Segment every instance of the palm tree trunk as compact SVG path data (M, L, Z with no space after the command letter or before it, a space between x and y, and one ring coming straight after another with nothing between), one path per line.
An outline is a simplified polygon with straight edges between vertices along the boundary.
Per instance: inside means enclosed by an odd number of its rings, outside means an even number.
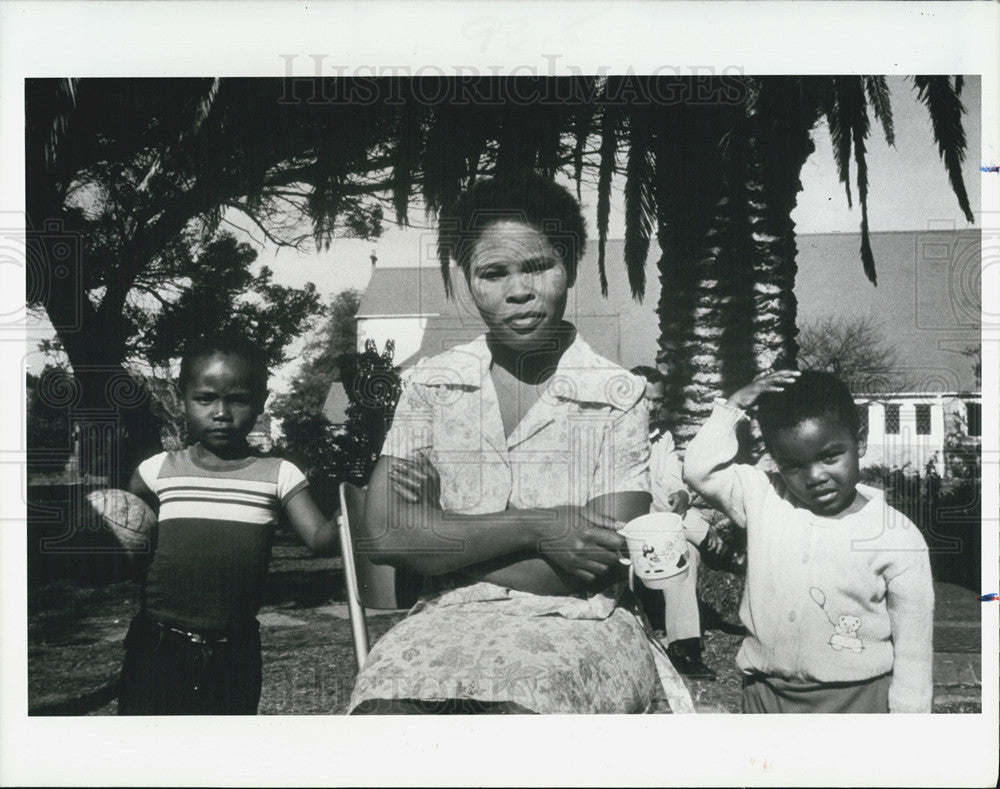
M657 307L661 332L657 361L667 372L667 395L658 421L672 431L679 447L684 447L710 412L714 398L731 393L765 369L796 364L796 302L794 291L796 244L791 213L796 203L801 168L814 147L809 133L818 113L799 83L787 77L743 80L744 93L740 103L724 106L683 105L664 110L657 146L657 200L660 248L661 296Z
M732 111L718 105L682 105L664 108L656 145L658 242L662 251L659 264L661 291L657 309L660 331L658 364L667 374L667 390L663 410L656 420L672 432L680 448L686 445L710 411L712 399L723 389L727 355L731 355L729 324L734 299L730 234L733 216L720 144Z
M794 78L771 77L754 81L747 106L746 118L749 134L747 144L749 157L745 180L750 265L753 277L753 308L751 312L752 370L746 371L752 375L780 367L794 367L798 348L796 341L797 301L793 290L797 271L795 229L791 215L802 187L800 177L802 167L815 148L810 132L818 116L815 102L807 101L801 81Z

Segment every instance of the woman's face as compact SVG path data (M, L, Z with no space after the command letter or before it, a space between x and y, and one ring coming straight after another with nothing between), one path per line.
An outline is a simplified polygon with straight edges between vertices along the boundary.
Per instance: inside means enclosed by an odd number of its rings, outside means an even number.
M504 219L486 228L474 247L469 268L469 284L472 297L493 338L512 350L526 350L544 344L561 321L565 311L568 287L572 285L560 251L553 247L543 233L522 222Z

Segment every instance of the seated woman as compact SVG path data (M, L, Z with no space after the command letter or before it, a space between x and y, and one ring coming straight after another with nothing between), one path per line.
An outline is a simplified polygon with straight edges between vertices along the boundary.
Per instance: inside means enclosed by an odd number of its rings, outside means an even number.
M537 175L526 174L478 181L441 225L457 227L452 238L440 238L460 267L488 331L472 342L419 362L410 373L369 487L364 518L374 559L428 576L422 598L408 616L376 643L357 679L350 706L352 713L531 712L643 713L665 695L674 711L694 711L685 686L633 611L618 603L626 583L618 558L626 543L615 529L650 508L648 418L643 381L594 353L563 318L586 233L579 207L567 190Z

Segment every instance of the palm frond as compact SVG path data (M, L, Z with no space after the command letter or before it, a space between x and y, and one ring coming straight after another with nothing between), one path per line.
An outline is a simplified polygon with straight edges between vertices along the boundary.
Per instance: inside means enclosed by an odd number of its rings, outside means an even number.
M466 166L460 147L454 142L463 138L463 125L458 108L446 100L434 106L431 115L431 125L426 144L422 153L422 170L424 174L422 190L428 213L436 213L457 200Z
M597 214L598 240L598 267L602 295L607 296L608 290L605 261L606 245L610 212L610 198L612 178L617 169L618 134L623 116L622 104L608 101L604 106L601 118L601 141L599 155ZM609 84L620 78L609 78Z
M968 222L974 222L961 170L965 156L966 138L962 122L962 115L965 110L958 96L959 86L953 87L948 76L914 76L914 85L918 92L918 99L926 105L930 116L935 140L938 145L940 155L944 162L953 191Z
M69 125L69 119L76 102L77 87L78 79L59 79L57 85L57 110L53 118L49 144L46 148L46 159L49 166L54 164L56 152L65 136Z
M835 77L833 90L826 98L826 105L824 109L833 145L835 160L838 167L839 179L845 186L849 208L853 205L850 187L850 165L851 141L849 123L843 118L842 95L845 87L844 83L853 78L849 77Z
M205 93L200 97L195 108L191 126L182 133L182 139L191 136L196 136L215 105L216 100L223 82L222 78L214 78Z
M884 76L865 76L863 78L869 101L876 119L881 124L888 145L894 146L894 128L889 88Z
M532 114L531 131L534 137L535 159L535 168L547 177L553 178L560 165L563 135L569 123L570 115L570 108L564 104L539 106Z
M865 104L864 87L861 79L846 79L842 84L839 94L842 122L848 124L857 171L857 183L860 207L862 212L861 233L861 254L864 272L873 285L877 285L877 280L873 254L870 243L867 200L868 194L868 179L866 157L866 140L870 130L870 124Z
M625 197L625 233L624 260L633 297L641 302L644 295L645 283L645 266L656 209L654 192L656 174L653 147L654 126L646 107L633 107L629 122L629 150L626 168Z
M574 127L573 131L574 141L572 156L573 177L576 187L577 200L581 199L582 174L583 166L583 155L591 124L591 118L587 110L579 110L574 117Z
M392 198L397 225L408 226L408 208L414 181L414 171L418 164L422 140L423 120L422 108L413 96L405 96L403 104L399 111L397 137L392 155Z
M594 97L598 94L599 86L597 77L575 77L574 95L578 103L573 113L572 131L573 137L572 159L573 177L576 186L577 198L581 200L582 172L585 146L591 132L594 121L595 110Z

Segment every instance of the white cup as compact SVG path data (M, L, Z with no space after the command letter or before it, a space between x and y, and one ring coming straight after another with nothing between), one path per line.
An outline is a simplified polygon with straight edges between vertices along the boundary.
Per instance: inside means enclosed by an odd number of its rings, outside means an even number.
M630 521L618 532L626 538L630 559L620 558L622 564L631 565L633 573L647 587L653 589L663 589L670 578L687 571L689 561L682 517L678 513L656 512L644 515Z

